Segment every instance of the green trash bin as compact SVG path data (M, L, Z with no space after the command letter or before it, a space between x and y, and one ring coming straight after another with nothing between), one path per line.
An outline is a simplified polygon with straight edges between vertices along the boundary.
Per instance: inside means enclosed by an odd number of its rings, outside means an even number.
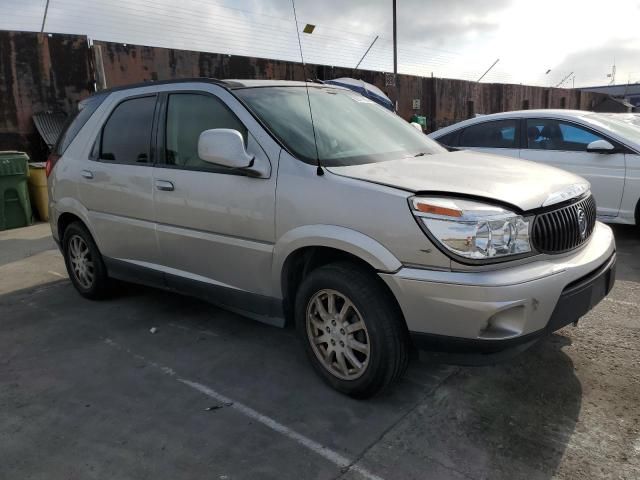
M22 152L10 151L2 151L0 154L0 230L4 230L26 226L32 223L32 214L27 183L28 171L28 155Z
M427 120L426 116L422 116L416 114L411 117L410 122L413 123L417 123L422 126L423 131L426 130L427 124Z

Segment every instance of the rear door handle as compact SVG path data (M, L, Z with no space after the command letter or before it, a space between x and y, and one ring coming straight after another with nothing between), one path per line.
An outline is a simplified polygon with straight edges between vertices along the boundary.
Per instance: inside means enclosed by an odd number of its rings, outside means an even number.
M163 180L156 180L155 184L157 189L163 191L173 191L174 189L174 185L172 182Z
M93 173L91 171L87 170L82 170L81 172L81 176L87 179L93 179L94 177Z

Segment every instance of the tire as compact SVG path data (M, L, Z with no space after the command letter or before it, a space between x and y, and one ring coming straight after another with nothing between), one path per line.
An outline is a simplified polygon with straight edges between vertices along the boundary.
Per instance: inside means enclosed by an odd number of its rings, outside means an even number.
M313 367L324 380L336 390L355 398L369 398L385 390L402 376L408 364L410 350L408 336L402 315L390 294L380 279L368 270L350 262L338 262L319 267L304 278L296 294L295 315L297 329Z
M94 300L104 298L110 293L110 284L106 269L101 255L91 235L85 226L79 222L73 222L64 231L62 244L65 263L70 280L76 289L83 297Z

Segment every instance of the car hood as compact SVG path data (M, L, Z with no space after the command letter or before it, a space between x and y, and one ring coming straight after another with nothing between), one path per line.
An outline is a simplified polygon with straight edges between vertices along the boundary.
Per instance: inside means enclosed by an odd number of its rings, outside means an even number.
M402 189L411 192L432 192L469 195L491 199L512 205L524 211L556 203L576 195L575 191L583 192L590 184L583 178L560 169L532 162L476 152L461 151L457 152L427 155L352 166L328 167L329 172L344 176Z

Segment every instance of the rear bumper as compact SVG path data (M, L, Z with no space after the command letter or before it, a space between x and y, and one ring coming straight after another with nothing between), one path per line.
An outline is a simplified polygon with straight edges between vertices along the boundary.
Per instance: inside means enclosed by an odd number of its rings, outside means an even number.
M495 353L506 350L521 349L544 335L576 321L600 301L611 289L615 280L615 242L610 228L598 222L591 239L582 249L569 255L560 257L551 256L537 262L486 272L442 272L402 268L397 274L380 274L395 295L402 310L414 344L423 349L462 353Z
M52 237L56 243L59 249L61 250L61 243L62 239L59 237L58 226L58 219L60 215L58 212L56 204L51 198L51 193L50 192L49 211L49 222L52 234Z

